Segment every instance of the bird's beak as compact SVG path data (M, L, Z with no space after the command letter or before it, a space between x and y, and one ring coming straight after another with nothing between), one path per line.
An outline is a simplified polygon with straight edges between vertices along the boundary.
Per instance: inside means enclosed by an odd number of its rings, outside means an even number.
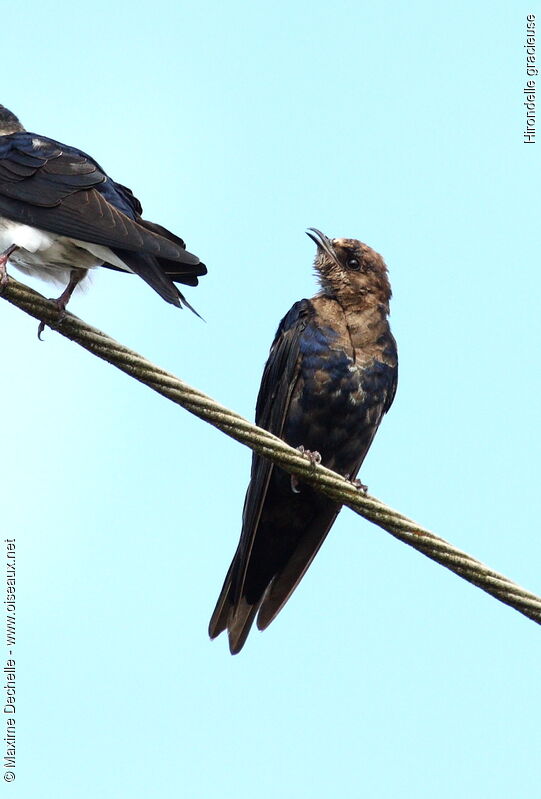
M336 263L340 266L340 263L334 250L331 240L319 230L314 228L308 228L306 233L311 240L315 243L318 248L322 250Z

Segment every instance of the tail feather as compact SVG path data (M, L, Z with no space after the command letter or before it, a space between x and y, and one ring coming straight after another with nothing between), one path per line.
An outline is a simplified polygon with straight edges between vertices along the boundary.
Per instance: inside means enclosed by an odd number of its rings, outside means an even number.
M267 628L285 605L304 576L320 548L337 516L340 506L332 514L330 518L325 519L323 524L308 529L283 569L272 580L262 600L257 620L258 629L263 630Z
M114 253L127 265L132 272L140 277L146 282L166 301L178 307L185 306L195 314L201 318L199 314L184 297L173 281L191 285L198 285L197 275L206 273L206 268L202 263L190 268L188 276L170 261L167 261L169 271L165 271L162 265L164 260L145 253L138 253L112 248Z
M245 643L260 605L260 603L252 604L248 603L244 596L238 602L228 621L228 628L229 646L231 654L236 654L240 652Z
M231 607L230 596L233 570L235 559L230 566L223 585L221 592L210 620L208 630L210 638L213 639L227 629L228 619Z
M230 567L209 624L209 635L212 640L227 629L229 640L229 646L231 654L238 654L244 645L260 605L260 601L255 604L249 604L244 596L235 602L233 598L233 578L237 565L236 556Z

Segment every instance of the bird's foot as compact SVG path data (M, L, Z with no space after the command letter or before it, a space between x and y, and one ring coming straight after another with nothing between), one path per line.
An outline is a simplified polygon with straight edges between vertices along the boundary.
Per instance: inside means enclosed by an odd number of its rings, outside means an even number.
M12 245L0 254L0 294L2 294L4 290L8 283L7 263L11 255L17 247L16 245Z
M302 444L296 448L298 452L309 460L312 467L320 464L322 459L320 453L317 451L313 451L307 450ZM301 493L299 478L295 475L291 475L291 490L295 493Z
M0 263L0 294L4 293L4 290L8 283L8 274L5 265Z
M70 278L67 286L58 299L50 299L57 304L59 312L58 318L55 324L59 326L65 317L66 307L72 295L74 290L79 283L85 276L87 274L87 270L79 268L71 269ZM42 340L41 335L45 328L46 323L42 320L39 325L38 330L38 339Z
M54 325L56 327L60 326L65 317L66 313L65 307L65 303L62 302L62 298L54 299L56 298L48 298L57 305L58 309L58 317ZM37 334L39 340L43 342L42 335L46 327L46 323L43 319L39 324ZM48 324L51 326L51 323Z
M297 446L297 451L309 460L312 466L320 465L322 460L321 455L318 451L313 451L307 450L303 445Z
M354 479L350 481L353 486L360 492L364 494L366 494L368 490L368 486L367 486L357 479Z

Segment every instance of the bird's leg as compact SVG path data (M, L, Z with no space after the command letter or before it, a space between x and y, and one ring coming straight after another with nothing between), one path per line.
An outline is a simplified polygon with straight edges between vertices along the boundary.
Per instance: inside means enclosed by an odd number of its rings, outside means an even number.
M7 267L6 269L7 262L13 252L17 249L17 245L13 244L0 254L0 294L7 284L8 280Z
M308 459L313 467L321 463L322 458L318 451L312 451L305 449L303 445L297 446L297 451L302 455ZM291 490L295 493L300 493L300 482L299 478L295 475L291 475Z
M57 324L61 323L65 315L65 309L76 287L79 283L87 274L87 269L73 268L70 274L70 278L68 284L62 293L59 298L52 300L58 305L59 315ZM38 337L41 341L41 335L45 328L45 322L41 321L38 328Z
M67 286L58 299L55 301L59 307L60 315L60 322L64 315L66 307L76 287L86 275L88 270L80 268L73 268L70 274L70 278Z
M361 493L366 494L368 490L368 486L367 486L357 479L356 479L349 480L353 486L361 492Z

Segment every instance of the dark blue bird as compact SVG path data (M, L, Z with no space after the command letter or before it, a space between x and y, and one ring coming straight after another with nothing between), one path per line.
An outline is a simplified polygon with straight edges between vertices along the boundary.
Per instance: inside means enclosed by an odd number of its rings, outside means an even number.
M66 285L65 290L57 300L61 315L75 288L93 267L102 266L139 275L166 301L180 307L184 304L191 307L174 283L194 286L207 270L198 257L186 251L183 240L159 225L142 219L142 206L129 189L113 181L91 157L79 150L49 138L26 131L13 113L0 104L0 290L6 282L6 264L8 260L22 272Z
M397 384L397 349L387 321L391 290L383 257L356 239L330 239L312 228L308 234L318 246L314 266L322 287L319 295L296 303L280 323L263 375L256 408L256 423L296 447L302 447L326 466L353 480L361 467L382 418L392 404ZM281 610L304 575L323 542L341 506L254 453L250 480L245 501L240 541L208 628L211 639L227 630L232 654L241 651L256 615L258 629L265 629Z

